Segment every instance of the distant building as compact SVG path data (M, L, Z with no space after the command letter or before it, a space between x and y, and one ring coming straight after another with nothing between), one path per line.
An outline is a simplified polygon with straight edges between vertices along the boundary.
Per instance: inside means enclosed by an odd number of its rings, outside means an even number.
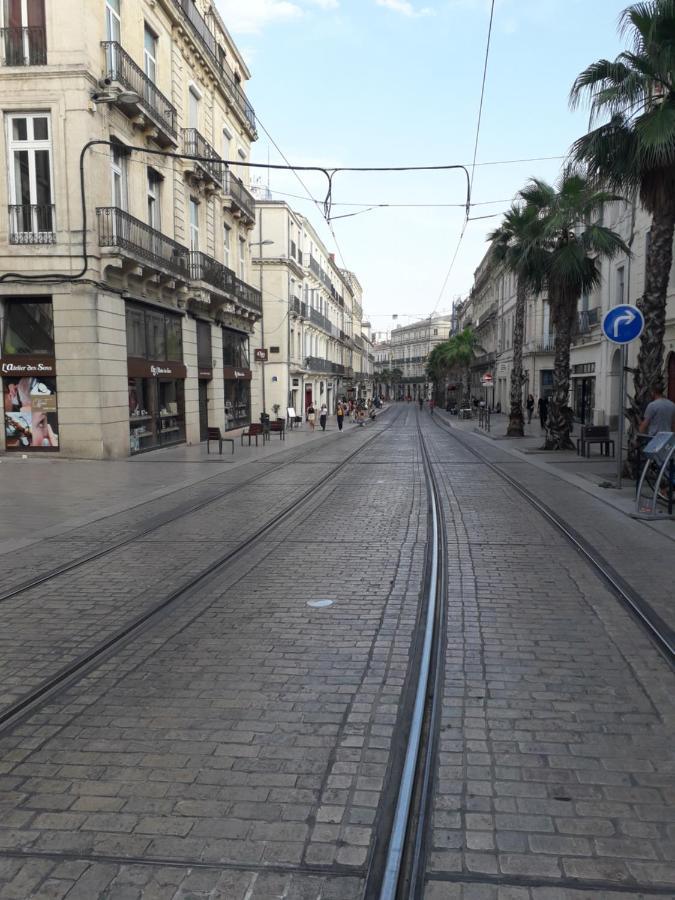
M426 319L404 326L400 326L392 330L390 339L391 351L391 368L401 370L402 374L393 386L396 399L403 399L409 395L413 398L428 397L429 387L426 376L426 363L431 350L439 343L448 340L453 318L447 314Z

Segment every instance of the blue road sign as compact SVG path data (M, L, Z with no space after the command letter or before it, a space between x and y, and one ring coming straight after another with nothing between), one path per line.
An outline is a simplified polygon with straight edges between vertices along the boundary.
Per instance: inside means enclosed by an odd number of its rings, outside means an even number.
M603 317L602 328L605 335L612 342L618 344L627 344L638 338L642 333L644 326L644 317L638 308L630 305L623 304L609 310Z

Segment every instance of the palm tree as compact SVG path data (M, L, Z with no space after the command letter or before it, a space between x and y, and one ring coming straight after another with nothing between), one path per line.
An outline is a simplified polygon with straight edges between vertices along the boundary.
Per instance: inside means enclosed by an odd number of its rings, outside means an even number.
M461 332L454 335L447 341L439 345L448 371L456 368L460 370L463 376L462 396L465 402L470 400L471 367L477 352L481 350L476 333L468 326Z
M528 289L538 293L541 289L543 276L543 260L539 245L536 239L539 220L536 208L515 202L505 215L500 227L487 236L491 244L491 253L495 262L516 276L516 295L515 318L513 333L513 363L510 388L510 412L507 436L524 436L524 420L522 400L523 370L522 360L525 324L526 301Z
M631 253L619 234L595 221L606 203L616 201L616 195L597 190L582 171L564 170L557 187L538 179L532 179L519 195L536 213L537 223L532 238L548 295L552 322L555 332L553 394L550 401L544 449L573 449L571 438L572 411L568 404L570 381L570 347L577 316L578 302L583 293L592 291L601 281L600 261L604 258L611 258L620 253Z
M429 354L426 364L426 376L434 385L434 395L436 402L438 402L440 393L440 385L447 377L449 369L445 345L448 342L442 342L434 347Z
M577 141L573 147L574 157L585 164L589 173L611 189L639 196L652 221L646 256L646 282L643 297L636 302L645 317L645 327L641 338L630 417L633 434L655 387L662 387L666 302L673 251L673 238L675 227L675 0L647 0L632 5L623 12L620 23L621 32L630 37L633 49L622 52L614 61L603 59L592 64L578 76L571 90L570 103L575 107L584 96L590 98L591 113L596 120L607 115L608 120Z
M399 385L403 377L403 371L399 367L395 367L390 370L390 375L392 386ZM395 390L396 399L398 399L397 393Z

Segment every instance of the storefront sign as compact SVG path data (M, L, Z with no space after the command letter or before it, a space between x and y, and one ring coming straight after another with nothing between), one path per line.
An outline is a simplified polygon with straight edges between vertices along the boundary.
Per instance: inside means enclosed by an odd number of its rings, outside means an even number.
M23 357L11 360L6 358L0 361L0 369L2 373L3 401L5 419L5 447L9 451L57 450L59 446L57 396L55 372L55 363L53 359Z
M130 377L142 377L180 379L185 379L187 374L185 365L181 362L168 361L154 362L142 359L134 358L128 358L128 373Z
M225 380L252 380L252 375L251 370L247 369L226 366L225 365L223 371Z
M198 367L198 379L203 380L212 380L213 372L212 368L208 367Z
M11 358L6 357L0 363L0 371L2 375L17 377L32 376L54 376L56 372L55 363L53 359L27 357Z
M255 360L262 362L268 360L268 349L255 349L254 354L255 352Z

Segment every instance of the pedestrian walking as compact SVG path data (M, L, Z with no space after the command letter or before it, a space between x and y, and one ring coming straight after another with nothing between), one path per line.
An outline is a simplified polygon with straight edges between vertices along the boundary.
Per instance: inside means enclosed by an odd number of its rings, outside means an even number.
M663 390L661 386L657 386L652 391L652 400L646 408L644 417L639 427L640 433L652 436L663 431L668 432L675 431L675 403L663 396Z
M320 409L320 415L319 420L322 431L326 431L326 426L328 411L326 404L324 402Z
M429 407L430 415L433 415L434 409L434 399L430 397L429 402Z
M548 416L548 398L544 396L539 398L538 405L538 412L542 430L546 430L546 424Z
M342 403L338 402L336 410L336 414L338 430L341 431L343 430L344 418L345 411Z
M420 410L424 409L423 408L423 403L424 401L422 396L420 396L418 401Z
M311 402L307 410L307 421L309 424L312 431L314 431L315 427L315 420L316 416L315 409Z
M534 410L535 404L534 396L530 393L527 398L526 405L527 412L528 418L528 424L532 423L531 422Z

